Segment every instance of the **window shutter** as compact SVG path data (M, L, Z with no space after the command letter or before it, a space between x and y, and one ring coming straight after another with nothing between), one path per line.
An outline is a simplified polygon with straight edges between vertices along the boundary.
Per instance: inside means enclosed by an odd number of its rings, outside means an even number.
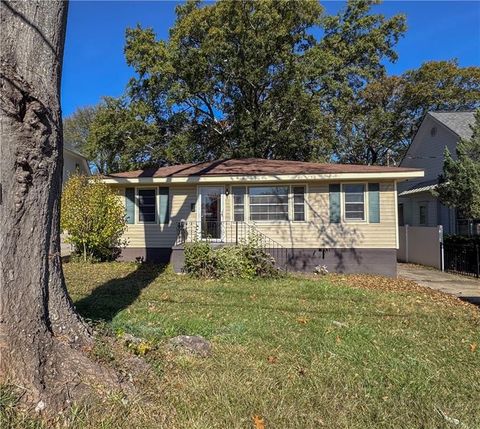
M380 223L380 212L379 189L379 183L369 183L368 186L369 210L369 223Z
M169 188L167 187L160 187L159 190L159 223L162 224L168 224L169 220Z
M133 188L125 188L125 205L126 223L129 224L134 224L135 222L135 189Z
M340 223L341 216L340 205L340 184L329 184L329 201L330 219L330 223Z

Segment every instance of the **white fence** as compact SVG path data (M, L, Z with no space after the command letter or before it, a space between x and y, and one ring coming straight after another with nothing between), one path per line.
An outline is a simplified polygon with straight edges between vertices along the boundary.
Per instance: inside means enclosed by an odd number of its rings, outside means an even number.
M399 248L397 252L397 261L414 263L434 267L438 269L443 269L443 257L441 244L443 240L443 229L441 225L433 227L414 227L406 225L399 227Z

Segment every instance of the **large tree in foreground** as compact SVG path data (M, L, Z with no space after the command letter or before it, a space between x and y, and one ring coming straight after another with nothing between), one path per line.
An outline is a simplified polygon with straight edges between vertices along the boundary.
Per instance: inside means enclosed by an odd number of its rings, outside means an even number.
M0 206L0 358L0 372L2 381L11 382L24 389L24 399L36 405L37 410L53 410L64 406L68 400L78 399L91 390L87 386L100 376L99 383L116 384L115 377L89 360L80 349L92 342L88 328L76 313L66 290L61 264L59 234L59 209L62 163L62 133L59 94L67 9L67 3L60 1L1 2L1 87L0 91L1 125L0 131L2 200Z

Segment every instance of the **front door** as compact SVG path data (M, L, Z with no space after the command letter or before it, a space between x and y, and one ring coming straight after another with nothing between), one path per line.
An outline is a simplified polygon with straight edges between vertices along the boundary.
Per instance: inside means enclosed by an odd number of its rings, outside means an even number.
M218 240L222 240L222 228L223 206L223 195L224 191L223 187L200 187L199 200L200 198L200 235L202 239Z

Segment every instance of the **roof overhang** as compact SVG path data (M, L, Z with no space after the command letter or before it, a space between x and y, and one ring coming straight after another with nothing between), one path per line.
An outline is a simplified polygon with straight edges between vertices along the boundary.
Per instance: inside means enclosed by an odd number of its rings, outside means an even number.
M269 175L214 175L192 176L154 177L121 178L119 177L104 177L100 179L107 184L182 184L213 183L257 182L269 182L284 181L294 182L317 181L332 181L336 180L341 181L384 180L392 180L401 181L411 179L424 177L424 172L420 170L415 170L411 171L388 172L350 173L321 174Z
M425 186L424 186L407 190L400 193L399 194L398 196L404 196L416 194L424 192L431 192L431 191L436 189L438 185L439 184L433 184Z

